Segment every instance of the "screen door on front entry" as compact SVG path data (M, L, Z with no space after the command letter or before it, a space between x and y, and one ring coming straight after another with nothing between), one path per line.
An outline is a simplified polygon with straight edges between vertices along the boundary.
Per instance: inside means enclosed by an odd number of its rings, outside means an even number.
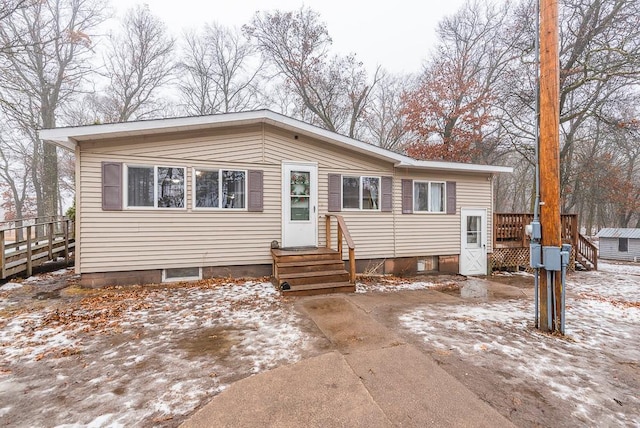
M294 247L317 246L317 165L309 163L295 163L283 162L282 198L283 204L282 208L283 226L282 247Z

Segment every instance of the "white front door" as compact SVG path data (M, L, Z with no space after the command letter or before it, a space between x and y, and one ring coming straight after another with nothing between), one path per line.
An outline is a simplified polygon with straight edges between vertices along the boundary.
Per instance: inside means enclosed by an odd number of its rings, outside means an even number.
M317 246L317 163L304 163L282 162L282 208L283 226L282 247L294 247Z
M460 274L465 275L483 275L487 274L487 227L486 210L482 209L461 209L461 243L460 266Z

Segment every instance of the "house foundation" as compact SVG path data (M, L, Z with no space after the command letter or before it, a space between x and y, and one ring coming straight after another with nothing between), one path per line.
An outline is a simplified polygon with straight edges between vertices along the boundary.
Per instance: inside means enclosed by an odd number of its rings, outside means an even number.
M436 272L454 274L459 274L459 255L447 255L443 256L428 256L436 261L424 264L425 257L407 257L383 259L362 259L356 260L356 273L361 274L377 275L388 274L399 276L410 276L422 273ZM80 286L88 288L101 288L111 286L121 286L159 284L163 282L163 269L127 271L91 273L81 273ZM272 264L258 264L254 265L220 266L202 267L202 279L215 278L258 278L272 275Z

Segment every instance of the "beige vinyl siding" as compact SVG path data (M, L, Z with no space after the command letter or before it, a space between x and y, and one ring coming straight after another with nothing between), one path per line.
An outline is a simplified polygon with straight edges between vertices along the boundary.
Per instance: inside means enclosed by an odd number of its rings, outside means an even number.
M127 209L115 212L101 211L100 184L100 162L108 159L85 155L83 159L83 172L82 193L83 221L80 235L82 250L82 272L97 272L196 266L217 266L270 263L269 245L272 240L280 238L281 231L279 182L281 172L272 166L234 164L232 168L247 169L262 169L264 173L265 190L264 195L264 211L260 213L236 210L214 210L192 209L192 199L191 180L193 167L210 167L223 166L201 162L188 164L187 199L188 209ZM108 160L126 162L126 159L110 156Z
M491 182L487 179L488 175L460 174L432 172L426 173L402 171L398 173L394 180L394 202L396 251L395 256L399 257L460 254L461 226L460 208L474 208L487 209L488 244L491 243L492 196L491 191ZM430 181L456 181L456 215L451 215L440 213L424 213L402 214L401 179L406 179Z
M356 258L361 259L390 257L394 250L394 240L393 213L368 210L357 211L355 210L330 213L342 215L356 246ZM326 245L326 219L324 214L328 213L328 174L331 173L357 175L361 173L357 171L344 171L322 168L319 172L319 245ZM332 220L332 234L331 238L332 248L337 248L336 220ZM346 241L343 240L344 258L348 258ZM392 176L392 170L387 173L380 174ZM363 170L362 174L374 175Z
M212 131L201 131L188 133L184 135L168 134L153 135L142 138L130 139L118 139L108 143L83 143L82 147L84 151L100 154L114 154L122 156L144 158L152 154L153 158L157 158L245 163L258 162L263 162L262 126L255 125L250 127L230 128L217 129Z
M125 143L120 141L97 148L83 145L80 166L80 214L83 220L79 232L82 255L79 268L82 273L198 266L222 266L244 264L265 264L271 262L269 250L271 241L281 237L280 196L281 165L267 165L262 163L263 151L261 127L245 130L240 128L235 134L224 131L205 137L200 135L182 140L169 140L165 135ZM187 167L186 180L187 184L186 203L187 209L125 209L121 211L101 211L101 161L121 162L128 164ZM192 196L193 168L262 170L264 174L264 212L252 212L236 210L193 209Z
M395 171L392 163L345 149L302 135L295 139L295 134L269 125L257 125L177 134L154 135L130 140L122 139L97 143L81 143L78 170L79 179L78 218L82 219L78 229L81 257L77 262L78 272L83 273L187 267L262 264L272 263L269 248L272 240L282 241L281 197L282 161L317 162L318 168L318 246L326 246L325 215L328 210L328 173L393 177L393 212L367 211L344 211L336 213L343 216L356 245L356 258L361 259L429 255L460 254L460 208L486 208L490 234L491 220L491 184L486 174L421 173L413 171ZM121 211L102 211L101 165L103 161L142 165L186 167L186 209L125 209ZM193 168L262 170L264 174L264 212L257 212L219 209L215 210L193 209L192 192ZM457 182L457 214L402 214L401 178ZM331 245L335 248L335 221Z
M382 173L386 171L386 175L392 175L392 164L369 156L337 147L329 143L300 135L295 140L295 134L272 127L265 127L265 162L270 163L275 163L279 164L283 161L294 161L317 162L320 169L325 169L337 172L343 171L347 173L353 171L361 171L369 174L378 172Z
M325 215L328 211L328 174L334 174L377 176L393 176L393 165L358 153L346 152L329 144L300 135L298 140L294 140L294 135L268 126L265 132L265 152L267 161L280 163L282 160L318 162L318 246L326 245ZM356 258L360 259L389 257L394 252L393 221L393 213L376 211L364 210L360 211L345 211L332 213L342 215L356 246ZM337 248L335 219L332 223L332 248ZM346 241L343 241L344 259L348 258Z

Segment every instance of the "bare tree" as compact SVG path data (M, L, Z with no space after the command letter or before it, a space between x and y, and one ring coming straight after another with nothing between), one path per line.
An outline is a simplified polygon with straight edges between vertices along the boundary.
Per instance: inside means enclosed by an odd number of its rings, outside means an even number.
M182 61L179 66L182 73L178 86L187 113L201 115L225 112L249 110L258 107L263 64L257 56L254 46L244 40L241 32L216 24L206 25L202 33L187 33L184 38L185 48Z
M0 39L5 40L16 40L21 49L12 49L0 56L0 100L2 109L33 146L31 166L31 178L36 196L38 216L55 215L58 211L59 196L58 183L58 159L55 145L41 144L36 131L41 128L55 128L59 108L71 100L90 70L87 59L92 47L90 33L103 19L103 4L93 0L44 0L31 2L8 16L0 27Z
M636 90L640 73L640 29L637 18L640 14L640 3L633 0L561 0L561 99L561 187L563 211L579 211L589 224L629 223L632 210L637 209L633 181L637 177L634 153L619 145L624 142L634 143L632 120L623 119L625 105L636 105L632 95ZM537 67L535 61L535 1L524 0L495 8L490 3L480 8L477 3L467 3L458 14L444 20L438 29L444 45L436 52L440 61L454 62L464 69L465 82L472 80L490 90L492 119L488 126L483 126L482 147L492 160L504 158L505 141L515 152L507 156L510 163L517 166L517 173L508 178L501 178L498 191L518 191L520 196L498 194L499 205L519 210L530 209L533 191L533 170L520 161L534 164L534 144ZM629 190L613 193L625 195L620 199L610 197L612 191L606 191L607 184L612 188ZM498 146L494 153L487 144Z
M397 76L382 72L378 83L372 91L367 109L363 117L363 129L361 135L364 141L391 150L401 152L408 141L408 135L402 112L404 105L403 95L415 86L414 78L410 76Z
M12 15L17 14L20 10L29 6L34 0L4 0L0 2L0 26L6 25L5 23L12 19ZM6 54L21 48L23 47L20 40L20 37L6 37L3 35L0 39L0 54Z
M16 226L21 226L21 220L25 215L29 197L31 192L29 192L31 171L32 147L29 143L23 136L16 132L12 132L6 129L0 129L0 179L6 189L0 188L0 191L8 191L7 195L14 212L12 213L17 222ZM22 230L18 228L19 240L22 235Z
M561 49L561 88L560 99L562 144L561 153L561 189L569 189L576 186L572 159L584 129L589 129L591 121L606 115L601 111L613 105L612 100L623 96L640 82L640 27L637 20L640 15L640 4L635 0L593 0L586 2L579 0L565 0L562 8ZM574 208L581 195L573 191L571 197L563 198L565 211Z
M318 13L306 8L293 12L257 13L250 24L243 27L246 34L255 42L264 56L285 77L285 87L296 95L303 109L312 114L313 122L329 130L346 134L355 138L367 106L370 94L379 77L377 71L370 83L364 66L353 55L345 56L329 55L331 41L325 24L320 21Z
M480 3L476 1L467 3L455 14L442 20L437 28L440 41L433 56L426 65L417 88L406 95L404 108L406 128L414 135L414 142L406 148L411 155L425 158L480 162L495 161L500 158L507 141L501 130L499 119L501 112L497 102L502 83L507 75L510 65L518 58L514 46L523 30L516 26L510 26L511 5L507 3L497 6L491 3Z
M159 115L163 108L157 97L158 92L171 79L174 68L172 57L176 40L169 36L165 24L151 13L147 5L138 5L127 13L122 24L122 32L111 38L108 52L105 59L106 76L111 80L105 91L105 98L100 101L106 122L121 122Z

